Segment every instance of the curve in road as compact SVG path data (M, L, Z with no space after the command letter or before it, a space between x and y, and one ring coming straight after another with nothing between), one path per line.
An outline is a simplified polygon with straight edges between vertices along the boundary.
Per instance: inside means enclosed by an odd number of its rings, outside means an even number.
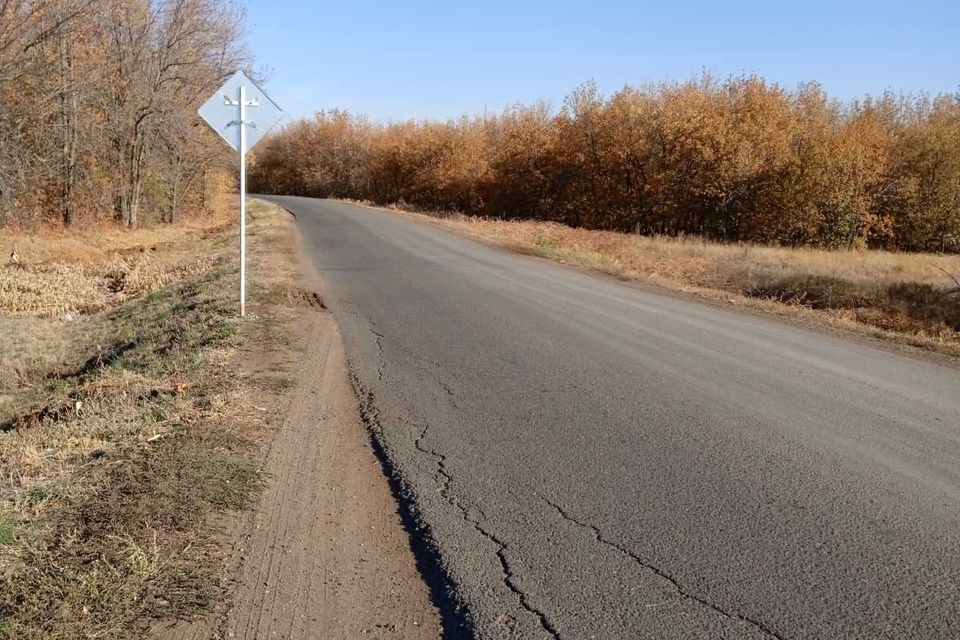
M592 638L960 638L960 377L953 368L893 353L856 341L633 286L540 260L492 249L429 225L373 208L297 197L267 197L294 213L324 280L330 305L343 331L361 400L387 464L432 542L461 612L446 615L447 636Z

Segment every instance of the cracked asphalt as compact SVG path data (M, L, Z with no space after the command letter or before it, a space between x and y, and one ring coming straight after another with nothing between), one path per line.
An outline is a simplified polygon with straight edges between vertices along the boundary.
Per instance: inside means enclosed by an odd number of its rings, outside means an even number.
M443 612L446 637L522 638L960 638L960 376L955 368L886 351L865 343L671 295L494 249L400 215L342 203L291 197L265 197L293 212L324 280L326 301L341 327L365 419L402 503L417 559Z

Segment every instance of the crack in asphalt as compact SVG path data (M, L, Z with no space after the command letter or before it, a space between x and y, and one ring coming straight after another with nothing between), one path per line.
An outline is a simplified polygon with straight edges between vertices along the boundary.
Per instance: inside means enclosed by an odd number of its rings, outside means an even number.
M355 304L349 300L341 299L342 306L342 310L366 322L369 326L371 332L374 336L377 349L376 359L377 363L377 382L382 381L383 377L385 362L383 355L383 341L385 336L377 329L376 324L370 317L359 312L354 309Z
M650 563L628 549L605 538L600 530L595 526L576 519L557 504L542 496L539 496L544 502L555 510L564 519L584 529L591 531L596 541L626 556L638 565L668 582L681 597L697 603L714 611L731 620L742 622L749 625L764 635L777 640L784 640L784 638L761 622L739 613L729 611L703 597L688 591L671 575L664 570Z
M441 611L446 637L451 637L472 628L472 617L467 606L456 596L450 597L456 590L455 582L442 567L440 550L418 511L409 486L397 471L382 442L382 425L374 393L363 386L356 371L351 371L350 377L359 401L362 419L370 434L371 441L400 504L405 526L419 552L414 552L426 580L428 573L432 575L428 582L433 600ZM518 583L507 556L508 544L482 525L487 515L477 506L483 518L472 516L470 508L451 494L453 478L447 468L447 456L424 444L430 425L407 422L408 426L420 428L420 432L413 444L416 449L433 460L436 467L435 477L440 485L439 494L452 506L460 512L462 519L496 547L495 553L501 568L503 585L515 596L520 607L537 619L540 626L553 640L561 640L561 635L545 614L534 606ZM618 552L669 583L681 597L706 607L731 620L739 621L776 640L784 640L781 636L758 621L741 614L727 611L718 605L684 589L674 577L625 548L605 538L598 528L574 518L556 503L540 496L543 501L552 508L565 520L581 528L591 531L596 541ZM367 322L377 345L377 381L382 383L385 365L383 347L384 335L378 331L373 320L351 309L345 310ZM449 397L454 408L459 408L456 395L450 386L438 377L427 373Z
M444 390L448 395L451 403L453 407L459 410L460 409L455 392L451 388L447 383L440 379L435 376L433 376L437 382Z
M419 548L419 553L415 551L423 575L428 570L433 577L427 580L435 603L441 610L445 630L462 632L464 623L473 626L468 608L456 597L450 598L450 590L456 591L455 583L443 568L439 548L429 531L429 526L423 522L409 486L400 475L383 444L382 425L374 393L363 386L356 371L351 371L350 377L359 401L361 417L369 432L375 452L389 479L395 496L400 504L405 526ZM506 588L516 596L519 606L537 619L540 626L553 640L561 640L559 633L544 613L531 604L526 594L517 583L507 555L507 544L483 526L482 521L487 518L481 509L477 508L484 516L481 520L473 516L468 508L451 495L450 489L453 479L446 467L446 456L432 448L426 448L423 443L430 426L407 422L411 426L420 427L420 434L414 441L414 448L435 460L437 476L441 478L439 493L449 504L459 511L464 521L472 525L479 534L494 544ZM377 381L382 383L385 364L383 353L384 335L378 331L372 319L351 309L344 309L357 317L366 320L377 344ZM439 377L430 375L448 395L454 408L459 408L454 390ZM466 614L467 621L456 622L447 618L451 613Z
M377 360L378 364L377 369L377 380L382 382L385 363L383 356L383 343L384 335L377 330L374 321L368 318L368 322L370 323L370 329L375 337L377 348Z
M469 508L465 506L449 493L453 479L446 467L446 456L432 448L425 447L423 441L429 429L429 425L415 425L421 427L420 435L414 441L415 448L435 460L438 476L442 478L439 493L451 505L459 511L464 521L472 525L477 532L496 546L496 555L501 567L504 585L515 595L521 608L535 617L543 630L556 640L560 640L559 633L544 613L531 604L526 594L516 582L514 573L507 558L507 543L484 527L481 520L471 515ZM447 388L448 393L453 393Z
M476 638L472 615L469 608L460 596L456 583L447 571L442 561L440 551L429 524L425 522L417 505L412 488L399 471L384 442L383 429L374 393L363 386L357 370L351 366L350 379L358 400L361 419L367 431L373 451L379 462L398 506L398 511L404 528L410 539L410 545L419 571L429 589L431 598L440 613L443 640L463 640Z
M428 449L423 446L422 442L426 435L429 427L426 425L411 424L411 426L417 426L421 428L420 434L414 441L415 448L421 452L433 458L436 465L437 471L435 475L441 477L439 493L450 503L454 505L454 501L449 494L449 488L452 478L446 470L446 456L432 449Z

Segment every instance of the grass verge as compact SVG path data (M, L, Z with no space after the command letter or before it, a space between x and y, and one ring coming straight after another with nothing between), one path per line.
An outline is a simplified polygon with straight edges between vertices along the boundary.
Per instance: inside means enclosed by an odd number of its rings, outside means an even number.
M270 431L251 397L261 381L240 375L245 342L270 350L272 340L285 341L284 297L269 292L289 290L293 271L288 243L291 224L284 213L261 202L251 207L251 286L271 301L250 305L257 317L248 322L236 322L235 230L223 221L177 229L120 235L115 247L101 237L95 261L68 253L31 264L8 265L0 274L0 355L9 374L0 382L0 468L4 470L0 494L0 638L121 638L142 636L155 618L185 617L209 609L224 593L218 515L247 508L263 483L259 452ZM138 286L127 286L131 279L114 277L102 265L142 264L142 255L150 255L151 270L142 269ZM58 302L55 289L73 284L92 294L97 303L87 306ZM42 275L67 274L58 281L47 279L35 297L22 283L34 270ZM157 246L157 233L180 236L178 242ZM36 255L53 254L41 239L33 239ZM52 238L53 243L74 242L70 236Z

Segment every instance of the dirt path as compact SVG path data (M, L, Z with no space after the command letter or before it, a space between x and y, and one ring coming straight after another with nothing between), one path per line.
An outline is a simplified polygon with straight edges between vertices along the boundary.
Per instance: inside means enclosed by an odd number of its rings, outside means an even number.
M282 422L265 461L268 483L257 508L234 542L231 565L235 578L230 601L210 618L177 625L159 634L165 640L205 638L258 639L439 638L439 618L420 577L387 482L369 444L349 378L340 332L331 316L317 304L317 298L308 296L313 303L302 308L296 324L300 343L285 355L292 360L295 382L287 407L280 407ZM321 282L301 254L306 291L318 292ZM268 361L250 364L262 373L275 367Z
M363 431L354 395L347 377L346 362L339 332L329 315L315 313L309 328L299 383L285 424L271 451L268 468L273 479L263 496L233 604L225 628L230 638L341 638L374 637L423 638L438 637L437 620L426 589L417 572L388 487Z

